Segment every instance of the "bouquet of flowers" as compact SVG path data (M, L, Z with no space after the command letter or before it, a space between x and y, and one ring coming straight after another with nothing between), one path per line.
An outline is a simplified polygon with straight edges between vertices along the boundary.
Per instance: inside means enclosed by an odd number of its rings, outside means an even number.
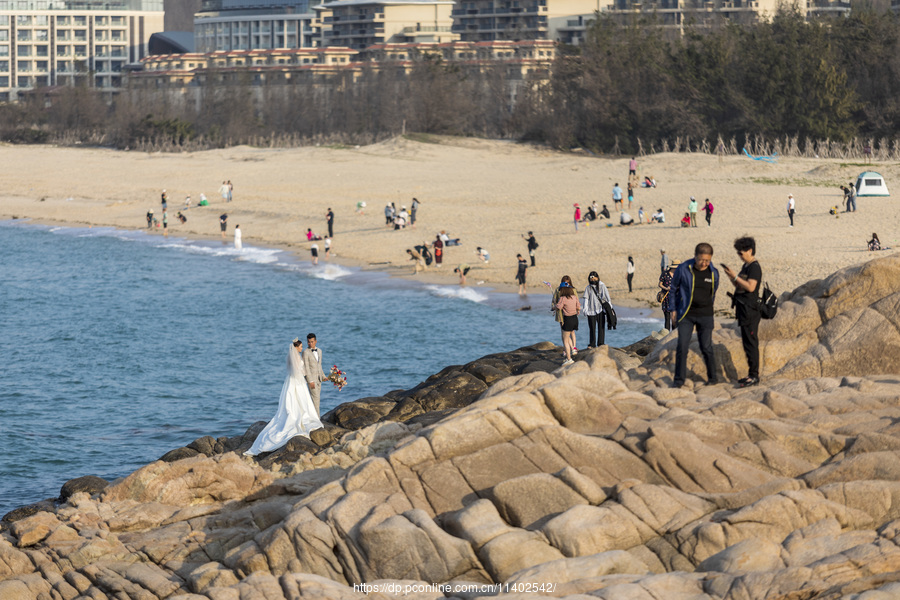
M347 379L345 373L339 369L335 364L331 369L331 370L327 378L330 381L338 388L338 391L341 391L344 386L347 385Z

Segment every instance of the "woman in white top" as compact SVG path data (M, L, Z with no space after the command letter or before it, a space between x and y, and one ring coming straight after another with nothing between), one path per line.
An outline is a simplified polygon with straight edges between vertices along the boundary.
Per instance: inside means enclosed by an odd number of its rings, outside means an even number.
M629 256L626 268L627 281L629 292L630 294L632 291L632 282L635 270L634 262L632 256Z
M606 318L603 303L612 303L607 288L599 279L599 275L595 270L589 273L588 283L583 298L583 314L587 317L589 330L589 348L605 345Z

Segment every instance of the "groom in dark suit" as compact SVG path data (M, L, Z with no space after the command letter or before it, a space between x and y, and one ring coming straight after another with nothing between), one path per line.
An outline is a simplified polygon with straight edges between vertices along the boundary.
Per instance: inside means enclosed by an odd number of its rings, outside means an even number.
M305 376L308 383L311 396L318 415L320 415L320 399L321 383L327 380L322 368L323 361L321 349L317 348L317 341L315 333L310 333L307 337L308 347L302 351L302 357L306 374Z

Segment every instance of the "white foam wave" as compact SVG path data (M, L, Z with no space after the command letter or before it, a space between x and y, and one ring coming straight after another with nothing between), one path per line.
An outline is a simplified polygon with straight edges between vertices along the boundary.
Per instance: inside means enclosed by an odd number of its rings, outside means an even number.
M238 250L231 246L218 247L186 242L161 243L160 247L180 250L195 254L200 254L219 257L230 257L236 260L251 262L259 264L269 264L278 262L278 255L282 252L281 250L260 248L249 246L244 246L242 250Z
M346 268L332 264L328 264L326 265L320 265L318 269L314 267L310 274L312 276L321 279L332 281L345 277L352 274L352 271Z
M656 318L650 317L620 317L616 320L620 322L639 323L643 323L647 324L654 323L658 323L664 320L660 317Z
M484 302L488 299L487 295L479 292L471 288L429 285L424 288L429 292L434 295L442 297L463 299L478 303Z

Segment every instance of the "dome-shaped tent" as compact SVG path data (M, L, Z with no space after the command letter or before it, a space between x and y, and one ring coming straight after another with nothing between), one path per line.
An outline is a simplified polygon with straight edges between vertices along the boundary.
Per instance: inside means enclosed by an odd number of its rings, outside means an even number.
M875 172L864 172L859 175L855 185L857 192L857 196L861 197L870 196L890 196L883 176Z

